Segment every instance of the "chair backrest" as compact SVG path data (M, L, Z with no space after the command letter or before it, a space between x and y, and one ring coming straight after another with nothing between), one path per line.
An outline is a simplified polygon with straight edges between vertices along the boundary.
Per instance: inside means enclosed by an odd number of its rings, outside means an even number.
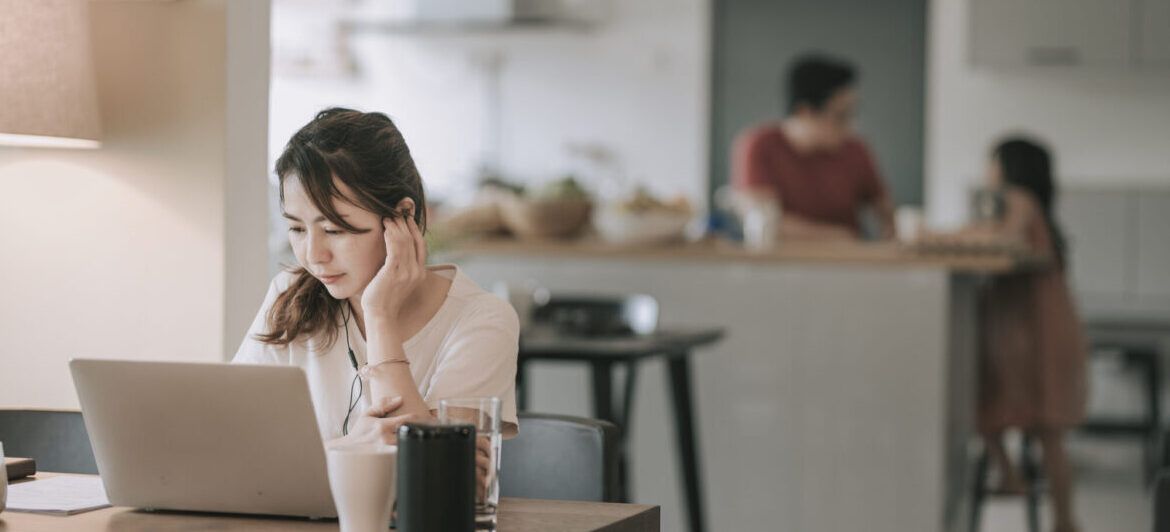
M519 417L519 436L502 443L500 483L501 495L510 497L617 502L618 490L618 427L606 421L562 415L521 413Z
M0 441L4 444L5 456L30 458L34 459L38 470L65 473L98 474L97 466L81 413L76 411L0 410Z
M536 307L533 311L533 322L553 326L563 334L596 335L649 334L657 330L659 315L659 304L654 297L643 294L634 294L622 296L564 295L553 294L545 304Z

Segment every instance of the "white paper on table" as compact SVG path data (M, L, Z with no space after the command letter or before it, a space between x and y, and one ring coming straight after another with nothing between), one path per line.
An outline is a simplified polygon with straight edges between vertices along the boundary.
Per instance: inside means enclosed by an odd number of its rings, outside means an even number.
M62 515L70 515L103 508L110 506L100 476L56 476L51 478L17 483L9 486L7 511Z

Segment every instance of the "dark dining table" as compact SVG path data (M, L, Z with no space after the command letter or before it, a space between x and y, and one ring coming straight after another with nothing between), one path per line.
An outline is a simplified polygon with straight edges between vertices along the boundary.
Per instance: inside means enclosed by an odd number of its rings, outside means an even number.
M549 327L532 327L521 333L517 377L518 402L521 409L525 409L529 398L527 390L526 367L534 361L576 362L588 364L591 368L593 416L611 422L620 428L621 462L618 501L629 501L628 480L627 437L637 382L637 370L640 362L657 357L665 359L673 405L676 436L684 485L689 529L693 532L702 532L705 528L697 442L690 358L695 349L717 343L724 335L724 329L715 327L685 328L667 328L643 335L587 335L566 334ZM625 366L625 381L621 395L614 393L614 366Z

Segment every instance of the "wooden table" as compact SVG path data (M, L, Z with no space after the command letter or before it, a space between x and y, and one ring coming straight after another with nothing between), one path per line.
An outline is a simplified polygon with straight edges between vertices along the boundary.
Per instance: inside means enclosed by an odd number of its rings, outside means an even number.
M275 529L294 531L335 531L339 528L336 520L311 521L307 519L179 512L148 512L122 507L114 507L70 516L52 516L6 511L0 514L0 532L30 532L67 530L73 532L106 531L164 531L219 530L266 531ZM656 532L660 530L660 510L658 506L626 504L503 498L499 507L498 532L594 532ZM38 477L45 478L53 474L40 473Z
M527 397L525 371L528 364L536 360L582 362L591 365L594 417L612 422L621 429L620 501L629 500L627 453L627 435L630 424L638 363L650 357L661 357L666 360L674 407L676 436L684 485L689 531L696 532L706 531L697 441L689 356L694 349L716 343L725 336L722 328L711 327L695 329L665 329L651 334L620 337L587 337L563 335L542 328L521 335L517 372L518 395L521 409L525 409ZM623 364L627 368L624 392L618 400L612 390L614 364Z

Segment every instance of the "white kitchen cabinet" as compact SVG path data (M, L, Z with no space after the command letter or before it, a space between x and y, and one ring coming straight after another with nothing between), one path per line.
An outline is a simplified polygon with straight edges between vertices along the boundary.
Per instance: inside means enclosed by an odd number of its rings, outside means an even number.
M1170 301L1170 192L1149 192L1141 194L1138 199L1137 224L1136 294L1140 301L1149 303L1166 302Z
M970 0L971 18L971 59L976 66L1014 68L1035 67L1125 67L1131 60L1132 9L1131 0Z
M1163 316L1170 311L1170 189L1159 186L1081 187L1073 186L1065 189L1060 198L1058 216L1070 245L1070 265L1073 287L1085 315L1109 317L1124 316Z
M1076 292L1091 303L1114 302L1125 299L1130 288L1128 280L1131 276L1133 250L1136 246L1132 226L1133 197L1125 190L1083 189L1071 187L1064 192L1058 203L1058 220L1062 224L1069 247L1072 282Z
M1138 60L1140 65L1145 68L1170 68L1170 0L1137 0L1137 11L1136 15L1139 20L1138 49Z
M969 57L973 65L983 68L1002 69L1054 68L1099 68L1125 70L1154 70L1170 68L1170 0L968 0L970 19Z

